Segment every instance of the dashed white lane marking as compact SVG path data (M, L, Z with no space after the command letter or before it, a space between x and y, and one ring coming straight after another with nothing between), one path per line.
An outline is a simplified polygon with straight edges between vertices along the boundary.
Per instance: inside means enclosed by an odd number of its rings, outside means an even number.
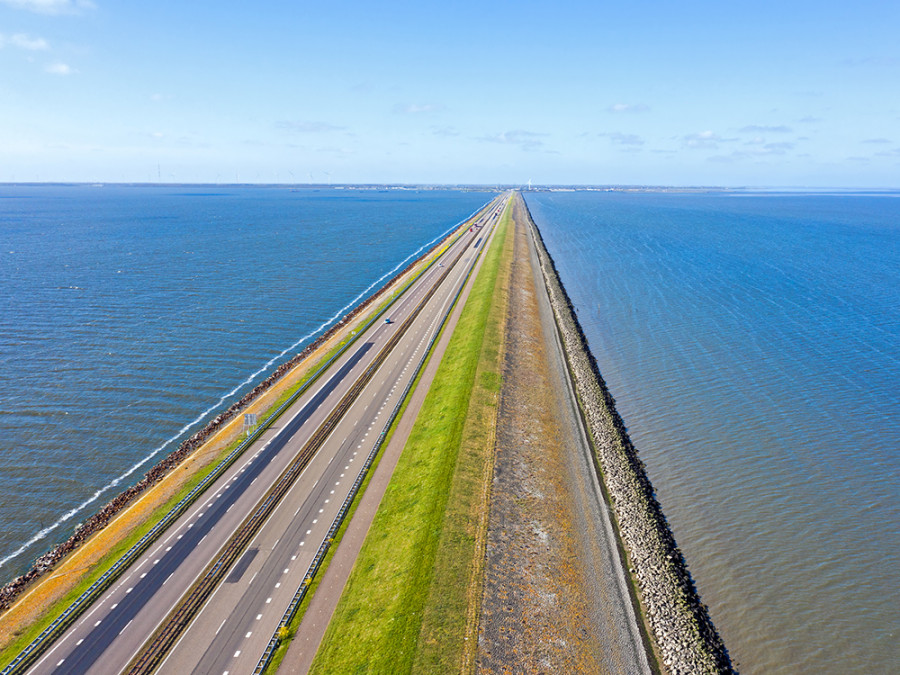
M293 556L292 556L291 560L294 561L295 561L297 556L295 555ZM303 544L303 542L301 542L301 547Z
M111 606L110 610L115 610L118 605L118 603L116 603Z
M102 623L102 619L97 621L96 621L94 625L95 627L100 625Z
M119 635L120 635L129 627L133 620L133 619L127 623L125 627L124 627L119 631Z
M62 665L64 663L65 659L62 659L58 662L57 667L58 667Z
M241 651L239 650L235 652L234 657L235 658L239 657L241 653Z
M314 524L316 524L318 521L318 519L315 519L311 522Z
M218 634L222 627L223 627L227 620L227 618L223 620L216 632L216 634Z
M277 590L278 587L279 589L281 585L280 582L278 584L277 582L275 586ZM249 635L248 636L249 638Z
M323 510L325 509L319 509L319 513L323 513Z
M266 600L266 604L270 604L272 599L271 597Z
M308 535L311 534L311 530L307 530L306 534Z
M131 591L132 593L133 587L126 589L126 594L130 593Z
M247 638L250 638L252 634L252 632L247 632L245 636L245 640Z
M262 616L262 614L258 614L256 618L257 621L261 620Z
M145 573L140 574L140 578L144 579L147 575L146 571Z
M306 541L303 541L298 545L303 546L304 546L305 542ZM294 556L293 555L292 560L295 560L296 558L296 556Z
M81 638L83 639L79 639L76 643L76 646L80 646L84 641L84 638Z
M325 502L326 504L330 502L330 499L326 499Z
M174 574L174 572L170 574L163 583L164 586L170 579L171 579Z

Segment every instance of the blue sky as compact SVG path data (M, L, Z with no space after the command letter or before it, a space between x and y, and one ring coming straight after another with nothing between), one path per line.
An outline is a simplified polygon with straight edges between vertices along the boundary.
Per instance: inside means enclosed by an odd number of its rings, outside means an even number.
M883 1L695 2L415 2L125 2L114 0L0 0L0 181L356 182L637 184L868 187L900 187L900 3Z

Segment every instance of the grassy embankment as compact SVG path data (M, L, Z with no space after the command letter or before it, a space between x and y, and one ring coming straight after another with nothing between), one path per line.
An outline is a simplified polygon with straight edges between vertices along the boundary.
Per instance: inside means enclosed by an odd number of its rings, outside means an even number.
M492 468L496 409L500 389L503 339L512 253L510 209L506 209L501 222L384 497L314 663L312 673L353 672L454 672L470 670L474 661L489 491Z
M0 665L7 664L101 576L170 510L207 476L244 440L238 436L214 453L205 446L197 451L163 480L167 483L177 482L177 488L158 483L150 491L171 493L161 502L148 493L144 495L111 523L59 564L54 572L37 582L19 605L14 605L0 620ZM264 424L276 410L310 380L319 368L346 346L358 334L356 330L348 331L322 355L311 355L309 362L297 366L297 379L260 407L260 423ZM399 295L424 271L428 263L446 250L448 244L443 244L366 315L376 316ZM71 570L71 559L77 556L87 560ZM31 615L17 620L18 612ZM141 508L145 502L155 502L152 506ZM188 472L190 477L176 475Z

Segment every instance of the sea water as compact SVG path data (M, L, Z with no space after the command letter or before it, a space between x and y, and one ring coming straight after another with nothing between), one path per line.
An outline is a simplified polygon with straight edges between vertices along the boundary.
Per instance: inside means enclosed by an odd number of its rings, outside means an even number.
M320 334L351 306L375 290L426 247L489 200L490 193L451 191L304 189L249 187L85 186L6 186L0 186L0 584L26 569L35 557L69 536L77 525L123 488L137 481L150 466Z
M643 461L701 594L741 673L890 673L900 667L900 476L900 194L692 194L560 192L527 194L527 202L553 256L603 374Z

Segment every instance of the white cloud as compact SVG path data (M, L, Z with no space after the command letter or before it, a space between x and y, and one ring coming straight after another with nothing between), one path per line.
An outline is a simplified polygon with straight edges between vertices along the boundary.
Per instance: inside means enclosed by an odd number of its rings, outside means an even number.
M67 64L59 62L48 65L45 69L46 72L51 74L65 76L73 74L77 72Z
M8 44L14 47L30 51L37 51L49 49L49 44L44 38L34 37L24 33L18 33L7 37L0 33L0 48Z
M734 151L728 155L714 155L709 157L707 161L719 163L732 163L748 157L748 153L739 151Z
M53 15L78 13L83 10L96 8L95 3L90 0L0 0L0 3L16 9L21 9L37 13Z
M611 105L608 109L609 112L618 113L630 113L645 112L650 110L648 105L641 103L633 104L618 103Z
M439 112L445 109L444 106L436 104L396 104L393 109L394 113L407 114L418 114Z
M346 127L333 125L322 121L280 121L275 124L281 130L297 133L319 133L346 130Z
M764 154L783 154L795 147L795 143L791 142L778 142L774 143L766 143L763 147Z
M612 143L633 148L639 146L643 146L645 142L641 137L635 134L628 134L617 132L612 132L610 133L601 133L600 136L609 138Z
M455 128L451 126L444 126L440 127L432 126L432 133L437 136L448 137L455 137L460 135L460 132Z
M708 161L722 163L730 163L742 160L760 160L773 155L783 155L795 148L796 144L792 142L763 143L744 143L745 146L752 146L752 149L744 150L736 150L726 155L716 155L708 157Z
M725 140L710 130L706 130L701 132L690 134L683 137L684 144L690 148L709 148L714 149L718 147L718 143Z
M739 132L744 133L789 133L793 130L789 127L784 125L769 126L761 125L749 125L740 129Z
M517 145L523 150L535 150L543 145L543 141L539 140L542 136L546 138L547 134L521 130L514 130L477 138L477 141L513 145Z

